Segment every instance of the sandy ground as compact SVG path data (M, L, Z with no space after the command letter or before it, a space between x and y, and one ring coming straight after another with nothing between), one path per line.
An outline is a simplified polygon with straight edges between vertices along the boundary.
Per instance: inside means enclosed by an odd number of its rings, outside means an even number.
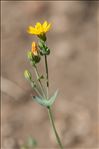
M94 149L98 149L98 79L98 55L97 43L98 19L97 15L98 11L97 7L98 3L85 1L86 2L78 1L65 1L61 2L57 1L51 2L21 1L17 1L9 2L6 1L2 3L2 49L1 53L2 83L2 130L2 149L20 149L20 147L27 139L30 135L37 140L38 145L36 149L53 149L58 148L55 141L55 138L51 130L47 113L46 109L35 103L31 99L30 94L34 93L28 83L24 78L23 73L26 68L32 71L34 77L34 73L26 57L26 53L31 47L31 42L36 38L27 34L26 30L29 25L34 24L38 21L42 22L46 20L52 23L52 30L47 34L48 40L48 46L52 49L49 57L48 57L50 81L50 95L57 89L59 89L59 94L57 99L53 107L53 111L55 119L55 123L63 142L65 149L87 149L91 148ZM44 72L43 60L39 67L40 71Z

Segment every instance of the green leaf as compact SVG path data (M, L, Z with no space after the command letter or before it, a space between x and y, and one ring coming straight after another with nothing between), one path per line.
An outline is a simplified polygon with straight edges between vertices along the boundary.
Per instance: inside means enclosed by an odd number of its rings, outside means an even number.
M47 106L46 101L48 101L40 97L36 96L35 96L31 98L33 99L33 100L43 106Z
M52 106L52 105L55 101L58 93L58 89L51 98L50 96L50 99L48 101L48 105L51 106Z
M53 96L49 98L49 100L36 96L32 97L34 101L35 101L41 105L47 107L48 107L52 106L57 96L58 92L59 91L56 91Z

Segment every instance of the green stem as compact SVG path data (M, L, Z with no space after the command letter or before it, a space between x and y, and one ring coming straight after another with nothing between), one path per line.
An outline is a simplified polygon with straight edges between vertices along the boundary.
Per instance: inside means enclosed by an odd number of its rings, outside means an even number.
M35 64L34 68L36 75L38 79L39 84L43 95L46 99L46 97L44 91L44 89L40 79L39 80L40 76L38 70Z
M31 85L37 94L41 97L42 97L41 93L39 91L36 87L33 87L34 84L32 80L31 79L31 83L30 81ZM33 84L33 85L32 86L32 84Z
M48 113L50 121L51 124L56 137L57 142L59 145L60 149L63 149L63 147L58 134L54 123L53 117L50 106L48 109Z
M63 147L58 134L54 123L53 116L51 110L50 106L49 108L48 106L48 113L51 124L56 137L57 142L59 145L60 149L63 149ZM46 77L47 83L46 81L47 87L47 100L48 98L49 84L49 79L48 70L47 57L45 54L45 63L46 73Z
M47 57L45 54L45 62L46 74L46 78L47 90L47 100L48 98L49 94L48 96L49 88L49 79L48 70Z

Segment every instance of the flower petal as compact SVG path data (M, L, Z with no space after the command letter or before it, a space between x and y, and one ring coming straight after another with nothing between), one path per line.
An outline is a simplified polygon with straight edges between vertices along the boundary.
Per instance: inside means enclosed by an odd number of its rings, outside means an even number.
M42 24L39 22L36 23L35 27L31 26L28 27L27 31L29 34L40 35L45 34L48 30L49 32L49 30L51 26L51 24L50 24L46 21L45 20L43 24Z
M34 27L30 26L29 26L27 30L28 33L31 34L36 34L36 31Z
M44 28L46 28L48 24L48 23L49 22L45 21L42 26Z
M51 28L51 24L50 24L44 29L44 32L50 31L48 30Z
M36 29L41 28L41 23L37 22L35 26Z

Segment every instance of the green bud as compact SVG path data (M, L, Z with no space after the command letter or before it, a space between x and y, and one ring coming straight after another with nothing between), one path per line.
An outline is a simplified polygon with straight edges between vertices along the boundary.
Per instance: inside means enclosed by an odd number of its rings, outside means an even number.
M40 61L40 55L33 55L31 51L28 51L27 53L28 59L29 59L31 64L34 65Z
M27 80L31 80L32 76L30 72L27 70L25 70L24 73L24 75Z
M33 59L33 55L31 51L28 51L27 54L28 59L31 60Z

